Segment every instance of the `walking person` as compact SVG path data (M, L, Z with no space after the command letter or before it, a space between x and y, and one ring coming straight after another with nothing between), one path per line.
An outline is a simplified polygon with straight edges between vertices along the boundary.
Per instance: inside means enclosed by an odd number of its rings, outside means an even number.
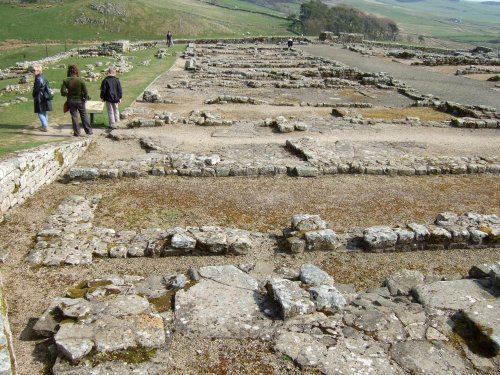
M291 50L293 46L293 39L291 38L289 38L287 42L288 51L289 50Z
M116 76L116 69L111 66L108 70L108 74L106 78L102 81L100 89L100 98L105 102L108 115L109 129L114 129L114 124L119 121L119 111L118 104L121 103L122 95L122 89L121 84L119 80Z
M41 123L41 131L46 132L48 131L48 112L52 110L52 100L53 96L52 91L49 86L49 83L47 79L42 73L42 66L38 64L33 66L32 71L35 77L33 89L32 94L34 101L34 112L37 113Z
M167 35L167 47L172 47L174 45L173 40L173 36L170 30L169 32L168 30Z
M78 120L78 112L80 115L81 121L86 134L89 135L93 134L93 131L88 120L85 105L86 100L90 99L85 82L79 76L79 72L76 65L69 65L67 71L67 76L63 81L60 92L62 96L66 96L69 110L72 120L73 132L73 136L80 137L80 126Z

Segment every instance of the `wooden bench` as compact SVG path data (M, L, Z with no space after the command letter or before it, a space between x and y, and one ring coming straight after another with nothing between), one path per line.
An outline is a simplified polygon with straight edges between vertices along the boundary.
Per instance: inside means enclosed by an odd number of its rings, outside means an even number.
M87 113L90 114L90 122L93 126L94 120L94 115L97 114L102 114L104 107L104 102L100 101L92 101L90 100L85 103Z

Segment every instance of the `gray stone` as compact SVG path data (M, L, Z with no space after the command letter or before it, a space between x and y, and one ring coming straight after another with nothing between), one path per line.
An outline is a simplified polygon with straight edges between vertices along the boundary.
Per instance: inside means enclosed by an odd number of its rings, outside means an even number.
M451 238L452 237L450 232L444 228L432 225L429 225L427 228L429 232L429 235L428 242L434 244L446 244L450 242Z
M237 281L232 285L204 278L187 290L179 290L175 297L175 318L174 325L177 332L196 337L262 337L272 322L262 313L265 297L252 288L248 288L250 276L239 270L237 271L244 276L242 280ZM242 288L238 285L248 286ZM224 280L229 281L224 276Z
M415 240L419 242L427 241L430 236L429 230L428 230L426 226L415 223L411 223L407 225L415 234Z
M390 227L386 226L376 226L365 229L363 233L363 241L365 246L367 250L373 251L386 249L395 247L398 239L398 235Z
M175 290L184 288L188 281L185 275L181 274L170 277L166 277L164 278L166 286L170 288Z
M233 240L229 241L228 252L229 254L240 255L244 255L249 253L253 246L253 244L250 238L246 236L244 237L239 237Z
M484 335L490 339L497 353L500 348L500 299L498 299L487 301L479 301L463 311L464 317L473 323L476 328Z
M186 234L174 234L171 239L171 244L170 244L173 248L182 249L194 249L196 245L196 239Z
M393 230L395 234L396 232L397 238L397 244L400 245L408 245L414 242L415 233L414 232L406 229L400 228L396 228Z
M482 245L488 238L488 233L485 232L479 229L474 228L470 227L472 228L468 228L468 230L470 234L470 239L473 244L478 245Z
M389 276L385 278L383 285L388 287L390 294L394 296L399 295L409 295L412 288L424 282L424 276L421 272L414 270L408 270L404 269L396 272Z
M318 367L325 361L325 357L327 353L327 349L325 345L321 343L310 335L296 332L286 332L276 337L273 349L286 355L299 364L302 368L307 367Z
M472 373L472 369L467 367L464 361L458 352L447 346L436 346L426 341L405 341L407 342L396 343L392 346L389 352L392 359L396 362L406 371L413 374L453 375L462 375Z
M309 231L305 233L305 237L307 249L311 251L334 251L339 245L337 234L333 230L329 229L323 229L325 230Z
M404 371L395 363L391 359L381 345L372 339L366 339L355 337L350 338L344 338L339 341L335 347L329 348L325 360L320 367L321 372L327 375L352 374L391 375L403 375Z
M195 70L196 68L196 60L191 58L192 59L186 60L185 65L185 70Z
M423 285L418 285L412 289L412 292L421 304L427 307L432 308L458 311L467 309L475 303L481 301L487 301L493 297L481 284L474 280L462 279L463 280L441 281Z
M490 275L493 287L499 290L500 292L500 267L495 267L491 269L489 275Z
M317 311L321 311L325 310L330 311L341 310L346 306L346 301L343 295L333 286L321 285L322 286L313 287L309 289L311 300L315 302Z
M297 237L290 237L288 238L287 239L287 243L289 251L294 254L303 253L305 250L306 244L305 240L302 239Z
M310 300L308 292L300 288L299 284L286 279L279 279L273 278L266 284L266 288L270 297L279 305L281 318L285 320L293 317L299 315L309 314L315 311L315 304Z
M317 215L301 214L297 214L292 217L291 226L292 231L297 231L299 232L304 231L308 231L321 230L326 229L327 223L323 220Z
M40 317L37 321L33 327L34 332L39 336L48 337L52 337L56 333L59 324L57 320L55 319L54 314L55 309L59 306L64 302L70 303L74 300L70 298L65 298L57 297L51 301L49 306Z
M309 286L314 286L327 285L331 286L334 285L334 280L329 274L322 270L318 267L312 264L303 264L300 268L300 272L299 277L301 281L305 284Z
M470 269L468 273L471 278L478 278L478 279L482 278L489 277L492 270L498 270L495 272L500 272L500 262L495 262L493 263L485 263L474 266Z
M91 351L94 346L94 330L89 326L71 323L67 323L61 325L54 338L54 339L59 351L69 360L74 363L82 358Z
M212 231L205 231L201 232L194 233L197 242L197 246L200 250L205 251L209 253L213 253L218 254L227 252L227 237L225 233Z
M242 271L233 265L228 265L226 266L209 266L200 268L199 271L200 276L203 278L209 279L215 282L233 287L238 288L256 291L258 290L258 281L246 273Z

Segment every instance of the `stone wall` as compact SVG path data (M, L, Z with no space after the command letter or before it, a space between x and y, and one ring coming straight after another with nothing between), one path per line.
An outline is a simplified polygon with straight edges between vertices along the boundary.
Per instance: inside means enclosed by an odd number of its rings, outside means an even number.
M7 310L4 299L3 288L0 276L0 375L6 375L15 374L16 362L13 349L12 342L12 335L11 333L7 315Z
M84 140L66 142L55 145L45 145L26 152L18 153L10 159L0 161L0 222L2 222L9 210L19 204L21 204L41 187L52 182L74 164L86 149L90 143L92 139L82 139Z

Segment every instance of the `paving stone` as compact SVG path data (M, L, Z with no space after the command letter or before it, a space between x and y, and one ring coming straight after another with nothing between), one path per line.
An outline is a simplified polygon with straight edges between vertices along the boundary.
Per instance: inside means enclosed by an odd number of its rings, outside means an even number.
M418 374L430 373L438 375L456 374L456 375L469 373L473 370L466 365L459 352L448 346L436 346L429 342L425 341L405 341L407 342L396 343L392 346L389 352L392 359L396 362L406 371L410 373L420 373Z

